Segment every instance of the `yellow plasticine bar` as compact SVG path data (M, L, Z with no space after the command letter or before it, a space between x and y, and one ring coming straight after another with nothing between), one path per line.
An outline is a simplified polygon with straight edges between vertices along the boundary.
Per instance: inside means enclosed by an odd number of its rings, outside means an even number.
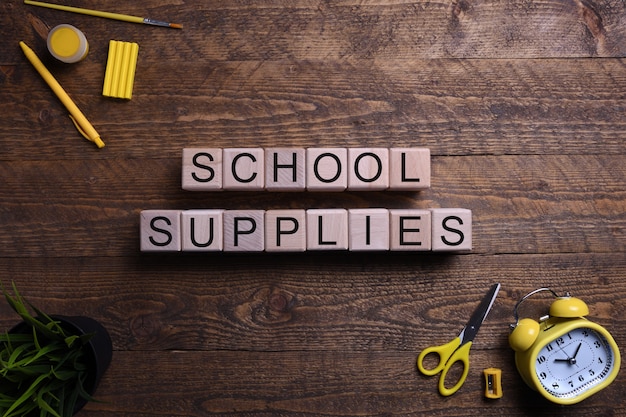
M109 54L105 76L103 91L103 96L126 99L131 99L135 76L138 52L138 44L111 40L109 46Z

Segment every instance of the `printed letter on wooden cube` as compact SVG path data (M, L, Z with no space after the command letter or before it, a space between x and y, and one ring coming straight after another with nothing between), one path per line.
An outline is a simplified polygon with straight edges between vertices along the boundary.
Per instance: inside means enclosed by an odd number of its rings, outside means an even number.
M227 210L223 213L224 235L224 251L238 252L239 251L263 251L265 234L264 231L264 216L265 212L262 210Z
M267 191L287 192L288 191L304 191L306 186L306 177L305 173L306 161L306 150L303 148L267 148L265 151L265 187Z
M182 156L182 188L186 190L195 191L218 191L222 190L222 149L206 148L184 148Z
M223 210L215 209L191 210L183 211L181 215L182 241L182 251L223 251L223 223L222 218L223 214Z
M348 212L344 209L310 209L306 211L307 219L307 250L347 250L349 246L348 229Z
M225 190L252 191L259 191L263 190L265 173L264 166L264 150L261 148L227 148L223 150L223 185Z
M395 191L413 191L422 190L430 187L431 171L430 166L430 150L427 148L392 148L390 151L390 180L389 189Z
M439 208L435 209L431 209L432 215L432 251L468 251L472 249L472 213L470 209L454 208Z
M370 209L349 209L349 249L352 251L364 251L377 250L382 251L389 250L389 244L390 240L389 231L390 223L389 214L389 210L372 208Z
M392 209L390 212L390 226L391 230L390 249L393 251L427 251L431 250L431 212L428 210L414 209Z
M140 250L148 252L155 251L181 251L180 226L180 210L143 210L140 215Z
M347 170L347 148L309 148L307 151L306 182L307 190L312 191L344 191L347 187L347 181L348 177Z
M386 148L348 148L348 155L349 172L348 179L348 190L353 191L369 191L384 190L389 187L389 150Z
M305 210L287 210L268 210L265 214L265 250L269 252L300 252L306 250L306 214Z

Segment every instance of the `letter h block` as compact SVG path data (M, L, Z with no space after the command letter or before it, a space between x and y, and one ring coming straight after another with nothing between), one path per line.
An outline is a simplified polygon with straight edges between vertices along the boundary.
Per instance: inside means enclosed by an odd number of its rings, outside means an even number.
M306 150L303 148L267 148L265 151L265 187L267 191L285 192L298 191L305 191L306 185Z

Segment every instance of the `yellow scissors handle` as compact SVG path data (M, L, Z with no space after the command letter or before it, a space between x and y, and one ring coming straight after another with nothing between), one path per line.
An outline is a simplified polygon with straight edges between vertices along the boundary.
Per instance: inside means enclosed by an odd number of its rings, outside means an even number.
M448 343L438 346L432 346L425 349L420 353L417 359L417 366L421 373L428 376L432 376L442 371L455 351L460 346L461 342L460 337L456 337ZM435 354L439 356L439 363L433 368L429 369L424 367L424 358L430 354Z
M457 349L448 360L444 367L438 383L438 388L441 395L448 396L453 394L458 391L465 381L469 371L469 353L472 342L467 342ZM445 381L448 372L456 362L461 362L463 367L462 373L455 385L450 388L445 388Z

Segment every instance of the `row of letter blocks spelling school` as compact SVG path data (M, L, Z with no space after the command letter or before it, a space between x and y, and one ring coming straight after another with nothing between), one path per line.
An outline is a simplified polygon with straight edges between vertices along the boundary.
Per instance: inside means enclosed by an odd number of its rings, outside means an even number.
M325 209L224 210L219 209L169 210L143 210L140 217L141 251L300 252L310 250L392 251L469 251L472 247L472 212L462 208L405 209L367 208L352 209L329 208ZM430 150L424 148L187 148L183 150L182 189L192 191L334 192L341 191L420 191L430 187Z

